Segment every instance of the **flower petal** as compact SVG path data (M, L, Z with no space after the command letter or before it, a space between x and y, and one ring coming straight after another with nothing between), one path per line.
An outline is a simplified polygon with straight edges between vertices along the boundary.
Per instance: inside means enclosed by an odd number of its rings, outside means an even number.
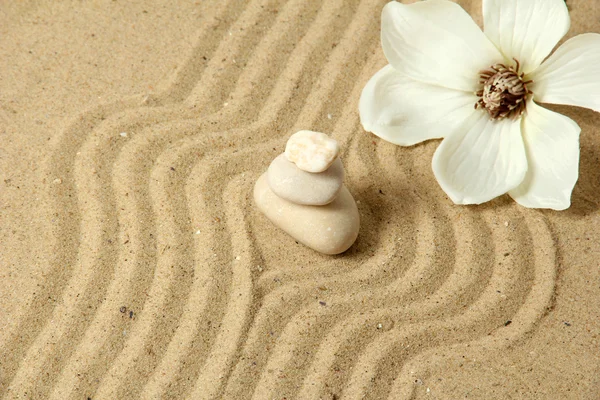
M564 104L586 107L600 112L600 34L593 33L579 35L570 39L557 49L531 76L534 82L530 87L534 94L537 101L545 103Z
M486 112L481 111L476 113L460 128L444 139L434 154L432 165L434 173L441 187L456 204L478 204L488 201L513 189L521 183L527 171L527 161L520 129L520 120L504 119L499 121L491 120Z
M578 178L579 156L579 138L580 128L574 121L567 117L539 106L530 100L522 123L523 136L528 162L528 171L522 183L516 188L509 192L510 196L521 205L532 208L548 208L558 210L564 210L570 206L571 193Z
M508 61L515 57L521 64L523 72L528 73L536 69L548 55L570 28L570 20L567 7L564 0L483 0L484 32L504 55Z
M465 11L458 5L446 0L427 0L407 5L391 1L382 10L382 30L381 34L383 51L390 64L397 70L416 80L455 89L473 92L478 89L479 71L487 68L491 65L503 60L502 56Z
M387 65L373 76L364 88L359 101L359 110L361 122L365 130L371 132L385 140L398 145L409 146L426 140L440 138L445 136L461 124L475 111L474 106L478 98L473 94L418 82L396 71L391 65Z

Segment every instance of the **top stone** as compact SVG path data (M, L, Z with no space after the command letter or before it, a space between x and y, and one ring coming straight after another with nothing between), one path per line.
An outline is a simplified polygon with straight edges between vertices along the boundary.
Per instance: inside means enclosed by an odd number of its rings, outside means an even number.
M304 171L314 173L318 173L327 170L337 157L339 152L339 147L337 142L323 133L311 131L303 130L292 135L286 144L285 155L289 161L295 163L298 168Z

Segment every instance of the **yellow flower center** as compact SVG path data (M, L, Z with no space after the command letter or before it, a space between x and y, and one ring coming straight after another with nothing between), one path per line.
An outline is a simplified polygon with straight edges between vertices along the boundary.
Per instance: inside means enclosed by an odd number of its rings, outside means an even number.
M495 64L488 69L480 72L480 83L483 87L475 94L482 98L475 104L475 108L484 108L490 115L491 119L515 118L519 117L526 110L527 96L532 92L526 87L533 81L524 81L524 73L519 73L520 66L519 62L515 59L516 65L515 67L502 64Z

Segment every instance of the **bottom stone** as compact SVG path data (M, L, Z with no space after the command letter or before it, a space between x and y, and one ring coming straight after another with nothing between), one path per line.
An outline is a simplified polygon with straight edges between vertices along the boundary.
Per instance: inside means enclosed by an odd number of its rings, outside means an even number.
M327 205L319 206L299 205L278 197L271 189L265 172L258 180L254 189L254 199L259 209L276 225L295 239L307 246L319 252L332 255L344 252L353 244L357 237L360 225L360 218L356 204L352 196L344 185L335 200Z

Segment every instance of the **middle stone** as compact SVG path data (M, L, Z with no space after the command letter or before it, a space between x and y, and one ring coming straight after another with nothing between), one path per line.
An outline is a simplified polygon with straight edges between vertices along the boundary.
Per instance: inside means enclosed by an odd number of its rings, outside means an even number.
M273 160L268 169L267 177L270 188L277 196L297 204L306 205L325 205L331 203L336 197L342 187L344 176L344 169L341 161L338 157L327 170L319 173L313 173L301 170L292 162L288 161L284 153Z

